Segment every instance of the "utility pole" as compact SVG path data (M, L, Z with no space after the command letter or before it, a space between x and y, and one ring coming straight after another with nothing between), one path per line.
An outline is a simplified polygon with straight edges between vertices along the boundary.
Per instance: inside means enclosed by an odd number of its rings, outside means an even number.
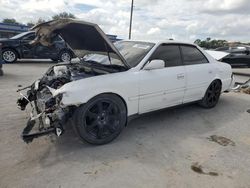
M132 20L133 12L133 8L134 0L132 0L131 4L131 8L130 19L129 34L129 39L131 39L131 35L132 25Z

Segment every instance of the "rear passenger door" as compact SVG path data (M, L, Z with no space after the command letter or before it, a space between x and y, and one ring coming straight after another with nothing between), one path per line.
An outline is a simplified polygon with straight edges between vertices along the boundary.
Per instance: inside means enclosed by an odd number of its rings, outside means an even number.
M207 58L205 56L196 46L190 45L180 45L182 56L183 61L186 72L186 77L187 81L186 88L183 101L184 103L198 100L202 99L208 87L215 77L215 72L213 64L209 62Z

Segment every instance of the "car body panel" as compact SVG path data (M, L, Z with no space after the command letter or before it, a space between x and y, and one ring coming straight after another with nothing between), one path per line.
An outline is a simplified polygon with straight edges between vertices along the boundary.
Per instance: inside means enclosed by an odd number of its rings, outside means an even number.
M210 84L214 79L216 74L214 69L215 69L212 63L205 63L207 64L187 65L185 66L186 76L187 77L186 88L184 97L183 102L190 102L202 99L206 91L206 90Z
M87 78L71 82L63 86L59 89L55 91L54 96L59 95L57 94L63 93L62 103L66 106L72 105L76 105L78 106L86 102L92 98L102 93L111 93L116 94L122 98L126 103L128 114L129 115L138 113L139 83L138 76L138 72L129 71L125 71L127 72L122 72L118 73L108 74Z
M183 66L179 66L175 67L166 67L162 69L150 70L140 70L138 75L139 83L139 113L143 113L163 108L170 106L182 104L183 98L186 82L185 70Z

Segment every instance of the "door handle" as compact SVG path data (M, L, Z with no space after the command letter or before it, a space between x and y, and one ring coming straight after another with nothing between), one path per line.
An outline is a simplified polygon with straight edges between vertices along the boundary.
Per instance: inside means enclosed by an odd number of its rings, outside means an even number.
M211 70L209 70L208 73L211 74L214 72Z
M184 74L177 74L177 79L184 79Z

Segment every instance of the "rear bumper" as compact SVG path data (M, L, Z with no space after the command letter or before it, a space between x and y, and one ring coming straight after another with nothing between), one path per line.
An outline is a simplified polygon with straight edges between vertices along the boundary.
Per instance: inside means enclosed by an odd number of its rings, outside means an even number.
M235 78L233 74L232 74L231 78L231 82L229 88L231 90L234 88L235 84Z
M235 84L235 78L233 74L232 74L230 83L228 87L229 88L225 90L225 92L229 92L233 90L234 90Z

